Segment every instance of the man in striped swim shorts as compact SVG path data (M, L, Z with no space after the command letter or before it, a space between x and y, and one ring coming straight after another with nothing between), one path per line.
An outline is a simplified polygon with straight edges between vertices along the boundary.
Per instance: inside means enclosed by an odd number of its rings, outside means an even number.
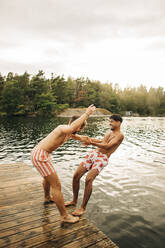
M43 178L43 186L45 197L45 202L54 201L60 213L61 217L61 223L74 223L79 221L79 217L75 217L69 214L68 213L65 207L64 202L63 196L61 190L61 184L59 178L53 165L51 159L51 153L54 151L71 137L75 133L81 130L84 127L87 117L95 111L95 106L91 104L87 109L85 113L80 117L74 121L74 118L71 119L68 125L60 125L55 128L51 133L37 144L34 148L31 153L31 160L33 164ZM50 196L50 187L52 187L52 199ZM86 140L84 137L84 141Z
M119 114L115 114L111 116L110 117L110 130L107 132L102 140L86 137L86 141L84 143L84 136L79 135L75 134L75 139L79 140L80 141L86 145L93 145L97 147L98 148L87 153L85 157L80 164L77 169L73 177L72 185L73 191L73 200L65 203L65 206L69 206L72 205L76 206L78 198L79 189L80 183L80 178L88 171L85 182L85 187L83 200L81 205L80 208L76 209L72 214L76 216L80 216L85 213L85 211L87 204L92 192L92 185L94 180L99 174L108 164L109 157L110 157L113 152L117 149L122 142L124 138L124 136L121 132L120 130L120 126L122 122L122 118Z

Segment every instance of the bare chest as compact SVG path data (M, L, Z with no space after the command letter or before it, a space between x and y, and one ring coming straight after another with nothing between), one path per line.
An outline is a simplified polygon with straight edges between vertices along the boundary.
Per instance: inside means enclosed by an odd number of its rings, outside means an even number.
M108 143L113 139L115 138L115 135L112 133L108 133L110 134L107 134L105 138L105 142Z

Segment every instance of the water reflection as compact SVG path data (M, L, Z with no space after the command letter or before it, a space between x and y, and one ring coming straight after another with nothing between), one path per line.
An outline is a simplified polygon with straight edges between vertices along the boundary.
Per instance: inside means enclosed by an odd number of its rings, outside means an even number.
M164 238L165 226L165 200L164 196L165 192L164 186L165 176L165 118L149 118L125 118L122 126L122 130L125 135L125 140L118 149L112 156L107 167L102 172L95 181L91 198L88 204L86 216L122 248L129 247L134 248L139 248L143 247L150 248L164 248L165 236ZM31 166L30 157L30 153L35 144L48 134L53 128L62 123L67 123L69 118L11 118L13 119L4 118L0 120L0 153L1 163L27 162ZM72 176L76 168L79 164L86 151L92 150L91 146L86 148L81 146L78 141L70 140L52 154L53 161L56 165L57 171L62 182L63 191L65 199L68 200L72 197ZM108 118L89 118L87 127L84 131L85 135L101 138L109 127L109 123ZM81 203L84 190L84 182L85 176L81 181L81 185L79 197L79 204Z

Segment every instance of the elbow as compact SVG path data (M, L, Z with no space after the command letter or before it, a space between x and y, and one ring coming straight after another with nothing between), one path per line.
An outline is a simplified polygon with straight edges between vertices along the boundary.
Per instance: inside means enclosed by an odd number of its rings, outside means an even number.
M103 144L101 148L105 149L106 150L110 149L108 148L110 147L106 144Z
M105 144L104 150L105 149L107 149L108 150L113 147L113 144Z

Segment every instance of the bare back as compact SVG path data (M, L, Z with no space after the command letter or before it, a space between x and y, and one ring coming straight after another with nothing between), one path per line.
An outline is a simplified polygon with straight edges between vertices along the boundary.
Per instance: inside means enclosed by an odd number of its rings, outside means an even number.
M63 132L63 128L67 127L67 125L60 125L54 129L51 133L42 140L39 142L37 146L42 149L50 153L55 150L60 146L66 141L70 138L71 135L69 135Z

